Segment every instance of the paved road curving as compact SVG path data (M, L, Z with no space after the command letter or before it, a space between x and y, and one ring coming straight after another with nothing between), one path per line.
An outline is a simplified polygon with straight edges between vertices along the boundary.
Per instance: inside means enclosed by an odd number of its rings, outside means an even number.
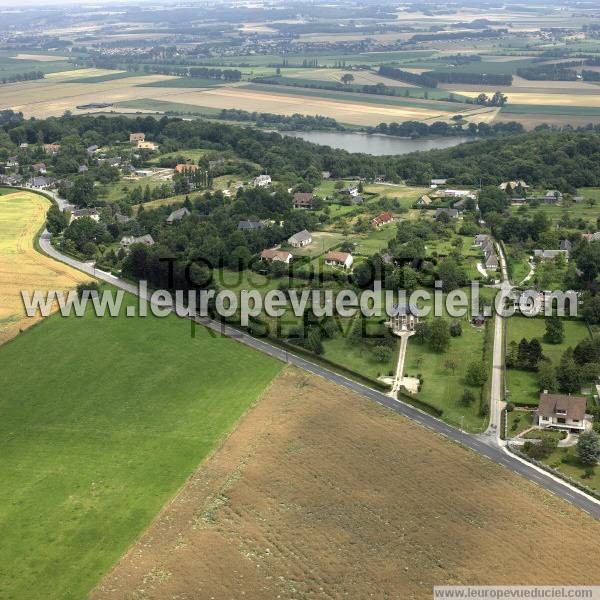
M508 452L505 448L498 445L496 436L475 436L464 432L406 403L394 399L365 385L354 381L294 354L221 323L207 318L195 318L196 322L210 329L282 361L329 380L380 404L409 419L451 440L464 446L545 488L550 492L585 511L600 520L600 501L589 496L558 478ZM41 249L51 257L135 295L140 295L136 286L113 275L94 268L93 264L81 262L63 254L52 246L49 233L44 231L39 240Z

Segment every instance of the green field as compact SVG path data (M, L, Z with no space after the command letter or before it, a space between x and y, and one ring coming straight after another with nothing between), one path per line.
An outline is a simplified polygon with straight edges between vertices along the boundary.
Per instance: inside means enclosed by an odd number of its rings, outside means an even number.
M70 78L62 83L100 83L108 81L130 78L131 77L139 77L144 74L138 72L120 71L103 75L91 76L84 77L78 78Z
M2 453L0 472L0 598L83 598L131 544L248 407L260 396L282 365L229 339L211 336L200 327L192 339L189 321L174 318L96 318L89 314L82 318L52 317L0 348L0 397Z
M165 113L169 112L174 113L186 114L198 116L216 116L220 114L220 109L199 106L151 99L139 99L120 102L116 105L117 107L144 111L153 111L161 113Z
M560 344L549 344L544 342L545 323L543 318L531 318L518 315L507 318L507 345L514 341L518 344L522 338L530 339L536 338L541 342L544 355L551 359L554 366L558 366L562 355L569 346L575 347L579 341L589 336L588 329L582 321L576 320L564 320L565 340ZM537 405L539 398L539 392L536 373L512 368L507 370L507 383L510 393L510 401L518 405Z
M136 85L136 87L149 87L172 88L202 88L215 87L223 85L226 83L225 81L205 78L181 77L182 78L169 79Z

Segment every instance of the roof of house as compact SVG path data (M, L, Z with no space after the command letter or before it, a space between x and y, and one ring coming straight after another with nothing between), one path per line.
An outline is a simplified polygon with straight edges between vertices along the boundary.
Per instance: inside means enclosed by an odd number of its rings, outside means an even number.
M256 230L261 229L265 226L262 222L258 221L247 220L243 220L238 223L238 230Z
M419 198L418 203L421 204L428 205L432 203L432 200L427 194L423 195Z
M293 194L293 200L294 204L312 204L313 197L313 193L298 192Z
M567 239L563 239L560 243L559 249L562 250L564 250L571 251L572 247L572 243Z
M402 315L409 315L407 314L417 315L419 310L417 305L413 303L399 303L392 306L391 312L391 316Z
M377 226L392 221L394 217L393 216L390 212L384 212L379 215L371 220L372 224Z
M458 216L459 212L458 210L451 208L437 208L435 212L435 218L436 218L442 214L448 214L448 216L453 217L454 217Z
M565 412L567 420L576 420L580 421L584 419L587 401L585 397L579 396L570 396L566 395L541 393L540 396L538 410L539 414L545 417L555 417L560 411L561 415Z
M554 250L550 250L534 249L534 256L544 258L551 259L555 258L559 255L565 253L565 250L561 249Z
M260 259L272 260L276 259L286 261L292 258L291 252L274 249L266 249L261 252Z
M328 261L344 263L348 260L349 256L351 259L352 255L349 253L337 251L330 251L325 255L325 260Z
M95 208L83 208L81 209L76 209L72 211L72 216L75 217L94 216L99 214L98 210Z
M115 219L118 223L123 224L125 224L131 222L134 218L120 213L115 214Z
M310 241L312 238L311 233L305 229L299 232L298 232L290 237L288 240L290 243L295 242L299 242Z
M175 166L175 171L178 173L182 173L187 171L191 171L194 172L200 168L196 165L189 163L180 163Z
M170 223L181 220L182 219L186 216L190 214L190 212L186 207L182 207L172 212L167 218L167 222Z

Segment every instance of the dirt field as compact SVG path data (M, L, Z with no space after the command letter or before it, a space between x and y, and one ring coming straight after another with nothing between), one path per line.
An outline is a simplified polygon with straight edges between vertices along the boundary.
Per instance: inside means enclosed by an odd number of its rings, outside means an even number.
M590 517L496 465L330 383L290 368L281 375L225 442L217 449L92 595L92 599L258 599L341 598L430 599L433 584L596 584L600 583L600 525Z
M0 196L0 344L17 335L19 330L30 326L41 319L40 317L30 318L25 315L20 294L20 290L30 290L73 289L76 284L90 278L37 252L33 246L33 238L44 223L49 201L38 195L20 191L15 193Z

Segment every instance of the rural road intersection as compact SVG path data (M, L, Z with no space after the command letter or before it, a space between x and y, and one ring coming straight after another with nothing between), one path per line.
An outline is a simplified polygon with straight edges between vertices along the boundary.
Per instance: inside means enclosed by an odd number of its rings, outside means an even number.
M478 453L535 483L600 520L600 502L555 476L509 452L499 441L496 428L493 435L483 434L479 436L468 434L419 409L360 383L356 382L330 370L238 330L208 318L195 318L196 322L220 334L224 335L277 359L329 380L369 399L453 441ZM51 243L51 236L46 230L39 239L39 244L42 251L52 258L69 265L95 278L100 279L137 296L140 292L136 286L113 275L96 269L92 264L79 261L65 255L54 248ZM492 414L498 409L500 396L496 396L492 408ZM493 363L496 371L496 355Z

